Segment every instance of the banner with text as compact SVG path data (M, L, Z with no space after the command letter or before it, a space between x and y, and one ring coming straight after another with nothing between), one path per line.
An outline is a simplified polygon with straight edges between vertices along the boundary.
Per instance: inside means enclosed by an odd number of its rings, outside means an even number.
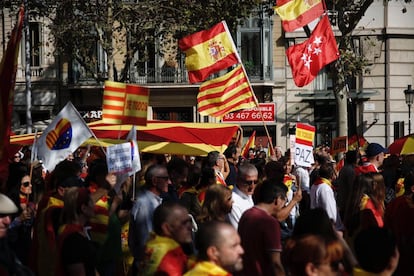
M107 159L108 171L112 173L123 173L132 171L133 168L132 163L132 153L131 155L132 150L131 143L127 142L125 143L119 144L112 146L107 147L107 155L106 153Z
M332 140L331 154L333 155L342 152L346 152L347 150L347 136L339 136L341 137L337 137Z
M259 107L256 107L248 109L241 110L233 112L227 114L223 117L222 122L263 122L261 121L268 122L275 122L275 103L259 103ZM263 121L262 119L263 116Z
M295 156L295 164L299 166L307 167L311 167L314 162L313 153L313 144L315 133L315 127L310 125L301 123L296 123Z

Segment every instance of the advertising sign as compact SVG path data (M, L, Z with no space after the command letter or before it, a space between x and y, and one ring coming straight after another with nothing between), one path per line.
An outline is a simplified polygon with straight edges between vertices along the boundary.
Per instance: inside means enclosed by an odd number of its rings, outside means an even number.
M265 122L275 122L275 103L259 103L259 107L232 112L227 114L223 117L222 122L251 122L255 123L264 121ZM262 119L263 116L263 121Z

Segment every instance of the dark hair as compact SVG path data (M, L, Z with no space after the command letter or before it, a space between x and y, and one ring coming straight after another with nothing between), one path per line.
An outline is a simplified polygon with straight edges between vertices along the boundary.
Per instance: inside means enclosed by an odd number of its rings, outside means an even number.
M154 210L153 217L153 228L154 232L158 235L163 235L162 226L162 224L168 221L176 208L186 208L178 202L172 201L166 201L161 204Z
M198 260L207 260L209 259L207 255L207 249L211 246L216 246L220 243L222 238L220 234L220 229L223 227L232 227L231 225L225 222L215 221L207 221L209 222L202 223L196 233L195 238L195 245L198 251Z
M284 166L283 162L275 161L270 161L266 163L264 169L265 175L267 179L272 179L277 181L278 182L282 182L283 180L284 174L284 170L283 166Z
M411 189L414 184L414 171L412 170L410 170L406 175L404 179L404 189L406 194L410 194L411 193Z
M205 166L210 168L215 166L220 154L218 151L212 151L210 152L209 152L206 159L205 160Z
M332 222L327 213L325 209L319 208L309 209L305 211L297 218L293 231L292 236L296 237L297 236L301 236L307 234L312 234L324 236L323 237L328 240L336 240L337 238Z
M223 154L224 154L226 158L230 158L235 154L237 153L237 146L234 144L230 144L226 149Z
M286 197L286 192L287 194L288 188L281 182L277 182L273 180L266 180L260 185L259 190L259 192L257 196L257 203L265 203L269 204L275 201L276 198L282 196L282 197Z
M181 175L184 174L185 170L185 169L189 168L189 164L183 159L178 157L173 157L167 164L167 170L170 175L171 175L172 172L174 172Z
M328 179L332 179L332 178L335 174L334 166L330 163L324 163L326 164L322 164L319 169L319 177Z
M353 164L357 163L358 157L358 152L355 150L350 150L347 152L346 153L344 162L348 164Z
M361 268L369 272L374 273L379 273L386 269L389 264L390 259L395 255L396 249L396 242L394 237L390 231L386 228L375 227L371 227L363 230L358 233L356 237L354 242L355 254Z

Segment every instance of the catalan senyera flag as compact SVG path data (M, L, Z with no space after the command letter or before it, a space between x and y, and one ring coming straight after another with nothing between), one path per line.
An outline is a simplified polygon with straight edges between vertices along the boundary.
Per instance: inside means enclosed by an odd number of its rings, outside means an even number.
M256 133L255 129L252 134L249 138L245 145L244 146L241 155L242 156L245 158L248 158L249 153L249 149L253 148L254 150L255 146L255 141Z
M312 82L322 68L328 64L338 59L340 55L338 49L334 34L331 27L328 17L325 15L319 22L308 39L302 43L290 47L285 51L292 70L292 75L295 83L298 87L302 87Z
M280 17L282 21L282 26L286 32L291 32L295 30L308 24L320 16L324 13L324 6L322 0L278 0L275 10Z
M17 22L11 33L11 36L8 42L6 51L1 61L0 68L0 140L0 159L3 158L3 154L9 143L9 139L11 130L11 120L13 104L15 83L16 73L17 69L19 49L22 32L24 13L24 8L21 7L18 14Z
M145 126L147 122L147 114L149 94L149 89L141 86L111 81L105 81L102 112L104 122L110 124L124 124L141 125Z
M192 83L202 82L210 75L240 62L238 56L232 37L224 20L208 30L204 30L187 36L179 40L179 47L186 55L185 63L188 72L189 82Z
M237 110L257 107L256 101L254 93L241 65L239 65L228 73L220 77L205 82L200 86L197 98L198 104L198 110L201 115L206 115L221 118L228 113Z
M37 155L39 159L43 161L43 164L46 169L51 172L60 161L64 160L67 156L75 151L84 141L93 136L92 132L86 124L82 117L70 101L65 106L42 133L42 134L36 142Z

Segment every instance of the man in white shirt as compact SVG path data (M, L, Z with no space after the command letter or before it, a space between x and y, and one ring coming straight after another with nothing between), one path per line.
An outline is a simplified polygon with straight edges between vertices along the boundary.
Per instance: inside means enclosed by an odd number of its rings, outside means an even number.
M237 229L240 218L244 212L254 206L254 203L252 197L256 185L258 180L258 169L252 164L248 163L239 167L237 177L237 183L233 190L232 195L233 202L232 209L228 216L230 223Z

